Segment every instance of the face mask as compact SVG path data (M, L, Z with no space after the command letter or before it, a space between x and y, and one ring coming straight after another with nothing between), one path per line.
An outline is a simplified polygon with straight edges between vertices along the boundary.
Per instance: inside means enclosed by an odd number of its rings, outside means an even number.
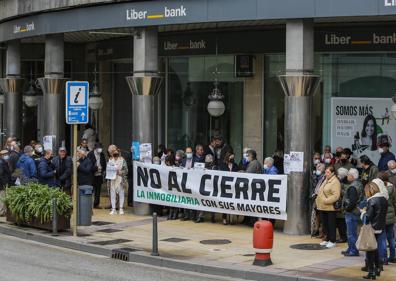
M153 164L160 165L161 163L157 161L154 161Z
M313 161L314 165L316 165L320 163L320 160L316 159Z
M6 162L7 161L10 159L9 155L5 155L7 156L3 156L3 158Z
M43 151L43 149L44 148L41 147L37 148L37 152L40 153L44 152Z
M396 174L396 168L394 169L393 169L390 171L394 174Z
M103 149L102 148L98 148L97 151L97 153L102 153Z
M113 154L113 157L117 157L116 158L120 156L118 155L120 154L117 153Z
M268 169L268 165L264 164L263 168L264 166L264 169Z
M181 158L180 156L175 156L175 158L178 162Z
M383 148L379 148L378 151L380 154L384 153L384 149Z
M319 176L322 174L321 171L317 170L316 169L315 173L318 177Z
M190 159L193 157L193 154L191 153L187 153L186 156L189 160Z
M327 160L326 158L324 162L327 164L330 164L331 163L331 159L327 158Z

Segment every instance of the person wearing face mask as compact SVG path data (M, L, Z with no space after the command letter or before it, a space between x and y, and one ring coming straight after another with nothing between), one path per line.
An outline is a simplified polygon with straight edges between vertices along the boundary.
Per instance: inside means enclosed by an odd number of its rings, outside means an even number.
M312 237L323 238L323 233L321 234L319 230L320 230L320 216L318 211L317 208L315 200L318 194L319 190L319 189L325 178L324 174L325 170L325 165L322 163L318 163L315 170L313 174L312 182L311 197L311 207L312 205L311 214L311 235Z
M377 178L378 172L378 167L374 165L374 164L371 160L367 155L362 155L361 157L360 155L360 160L362 168L361 179L363 186L364 186L369 182Z
M343 168L347 170L348 170L354 167L353 166L350 162L348 158L349 158L346 151L343 151L340 155L338 162L334 165L335 168L337 172L339 170L337 169Z
M326 166L327 167L329 166L334 165L335 161L335 159L333 158L331 153L325 153L324 155L323 162Z
M316 152L315 152L313 156L313 162L314 168L317 164L321 163L321 157L320 153Z
M357 169L351 168L347 174L347 179L349 183L349 186L344 194L342 201L342 210L344 214L347 228L347 238L348 246L346 250L341 252L344 256L359 256L359 252L356 246L356 242L358 238L358 228L360 212L358 207L359 203L363 200L364 194L363 190L363 186L359 178L359 173Z
M185 151L186 158L182 160L182 167L190 169L193 168L194 164L193 157L193 152L191 147L187 147Z
M341 189L341 185L339 180L335 174L334 166L328 166L325 171L325 179L319 189L318 196L316 197L316 201L317 209L320 211L321 219L323 226L323 230L326 236L324 240L320 245L328 248L332 248L336 246L336 213L337 211L334 207L334 203L338 201L340 197Z
M272 157L268 157L264 159L263 172L265 174L276 175L278 174L278 170L274 165L274 159Z
M8 162L9 164L11 173L14 173L17 163L22 155L20 155L20 148L17 144L16 141L12 141L11 143L11 147L9 151L9 154L10 158Z
M34 151L33 158L35 162L37 167L38 167L39 164L41 159L43 156L43 146L40 144L36 144L34 147Z
M340 198L339 202L341 202L338 209L337 208L336 220L336 224L339 235L339 239L335 242L340 243L346 243L347 241L347 228L344 214L342 211L342 200L346 192L349 187L349 183L347 179L348 171L348 169L342 167L337 170L336 169L336 173L341 185L341 191Z
M174 166L177 167L181 167L184 156L184 151L182 150L177 150L175 154L175 161Z
M257 159L257 154L255 150L250 150L246 153L248 154L248 159L249 163L246 170L247 173L251 173L262 174L263 172L263 167L259 161Z
M251 148L245 147L243 150L242 160L241 158L239 165L239 170L242 171L246 171L247 167L249 163L248 159L248 155L247 152L252 149Z
M234 154L230 152L227 152L225 155L224 162L220 165L219 170L223 171L232 172L237 172L239 171L238 167L234 162ZM227 214L222 214L222 219L223 225L228 225L229 221L229 218L227 221Z
M57 186L59 186L63 192L64 192L69 195L71 195L71 187L72 179L71 179L73 164L72 159L71 157L67 155L67 151L65 147L60 147L58 150L58 154L57 156L53 158L52 163L54 165L56 172L56 176Z
M100 199L101 189L103 182L104 173L106 170L106 160L105 155L103 151L103 147L101 143L95 143L92 151L89 152L87 156L91 161L93 164L93 171L92 171L94 175L93 179L94 197L94 208L98 208L100 203Z
M55 167L53 163L52 162L52 154L53 156L52 150L49 149L44 151L44 155L42 158L38 167L38 173L39 183L53 187L57 186L56 179L55 177L57 172Z
M388 170L387 172L389 176L389 180L396 188L396 162L395 160L391 160L387 162Z
M390 146L389 139L387 135L381 135L378 139L378 151L381 155L380 159L378 163L378 167L379 171L385 171L389 168L388 167L387 163L392 160L396 161L395 155L391 152L389 150Z
M108 183L110 191L112 209L109 215L113 215L117 214L116 209L116 197L118 193L119 199L119 214L122 215L124 214L123 205L124 207L124 196L125 190L124 190L126 182L126 178L128 171L127 165L125 160L120 154L119 149L115 145L111 145L108 149L110 156L107 166L113 166L117 171L114 179L109 179Z
M21 170L22 170L23 176L23 180L27 182L37 178L37 172L36 165L32 157L34 151L32 147L30 146L25 146L24 151L24 155L21 156L18 161L15 167Z

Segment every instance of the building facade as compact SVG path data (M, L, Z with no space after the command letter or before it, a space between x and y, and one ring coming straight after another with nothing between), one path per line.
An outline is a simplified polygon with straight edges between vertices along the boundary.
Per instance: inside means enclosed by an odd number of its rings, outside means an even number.
M342 1L322 0L200 0L180 1L176 0L156 1L44 1L0 0L0 74L5 100L2 106L2 136L15 136L26 142L55 134L58 144L63 141L70 145L70 128L64 122L64 81L69 80L89 80L92 86L96 85L103 101L103 108L92 111L91 122L103 144L117 143L123 150L129 150L132 140L163 144L176 150L200 143L206 144L214 134L221 133L234 148L237 159L241 157L243 147L255 148L260 159L278 152L304 151L304 172L290 174L288 208L299 210L292 215L290 225L286 224L286 232L293 233L307 232L302 218L307 206L306 197L312 151L321 151L323 145L332 144L332 101L334 97L357 98L392 98L396 91L396 3L391 0L346 0ZM210 116L207 108L215 84L224 96L225 112L219 117ZM136 92L135 85L148 78L161 79L162 85L155 94ZM32 108L28 106L31 94L26 94L31 84L37 96Z

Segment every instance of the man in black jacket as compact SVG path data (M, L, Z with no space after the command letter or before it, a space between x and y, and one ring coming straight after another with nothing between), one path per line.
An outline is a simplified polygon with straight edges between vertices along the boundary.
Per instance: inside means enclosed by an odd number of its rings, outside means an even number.
M0 191L5 189L6 186L12 184L11 176L11 172L10 171L9 166L6 160L9 156L8 152L7 150L4 150L0 151Z
M103 147L101 143L95 143L94 148L93 150L89 152L87 157L91 160L93 167L93 177L94 199L94 208L98 208L100 203L100 199L101 189L103 183L103 179L104 173L106 170L106 160L105 155L103 152Z
M356 242L358 238L358 226L360 219L359 217L360 213L358 206L363 196L363 186L359 178L359 173L357 169L352 168L348 171L347 178L350 184L345 193L343 197L342 206L343 211L345 214L345 220L347 228L347 236L348 246L347 250L346 250L341 253L345 256L359 256L359 252L356 246Z
M92 162L87 156L87 151L84 149L79 149L77 153L77 155L79 159L77 162L77 174L78 186L89 185L87 186L92 186L93 184L93 166Z
M58 151L58 156L54 157L52 161L56 171L56 178L57 184L62 190L64 192L67 194L71 195L71 185L72 179L71 181L73 162L71 156L67 156L67 151L65 147L61 147Z

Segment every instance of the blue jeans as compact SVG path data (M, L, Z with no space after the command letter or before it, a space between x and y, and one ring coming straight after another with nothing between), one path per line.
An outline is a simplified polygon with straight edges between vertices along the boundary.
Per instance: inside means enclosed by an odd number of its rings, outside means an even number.
M387 241L388 241L390 251L389 254L389 258L395 258L395 237L394 228L394 224L388 224L390 225L386 225L386 229L385 229Z
M380 233L382 234L378 234L378 240L377 238L378 247L379 259L381 263L387 262L388 261L387 254L387 237L386 232L385 230Z
M351 254L359 254L359 252L357 248L356 247L356 242L358 238L357 229L359 221L359 217L356 215L352 213L345 213L345 220L347 227L347 233L348 247L347 252Z

